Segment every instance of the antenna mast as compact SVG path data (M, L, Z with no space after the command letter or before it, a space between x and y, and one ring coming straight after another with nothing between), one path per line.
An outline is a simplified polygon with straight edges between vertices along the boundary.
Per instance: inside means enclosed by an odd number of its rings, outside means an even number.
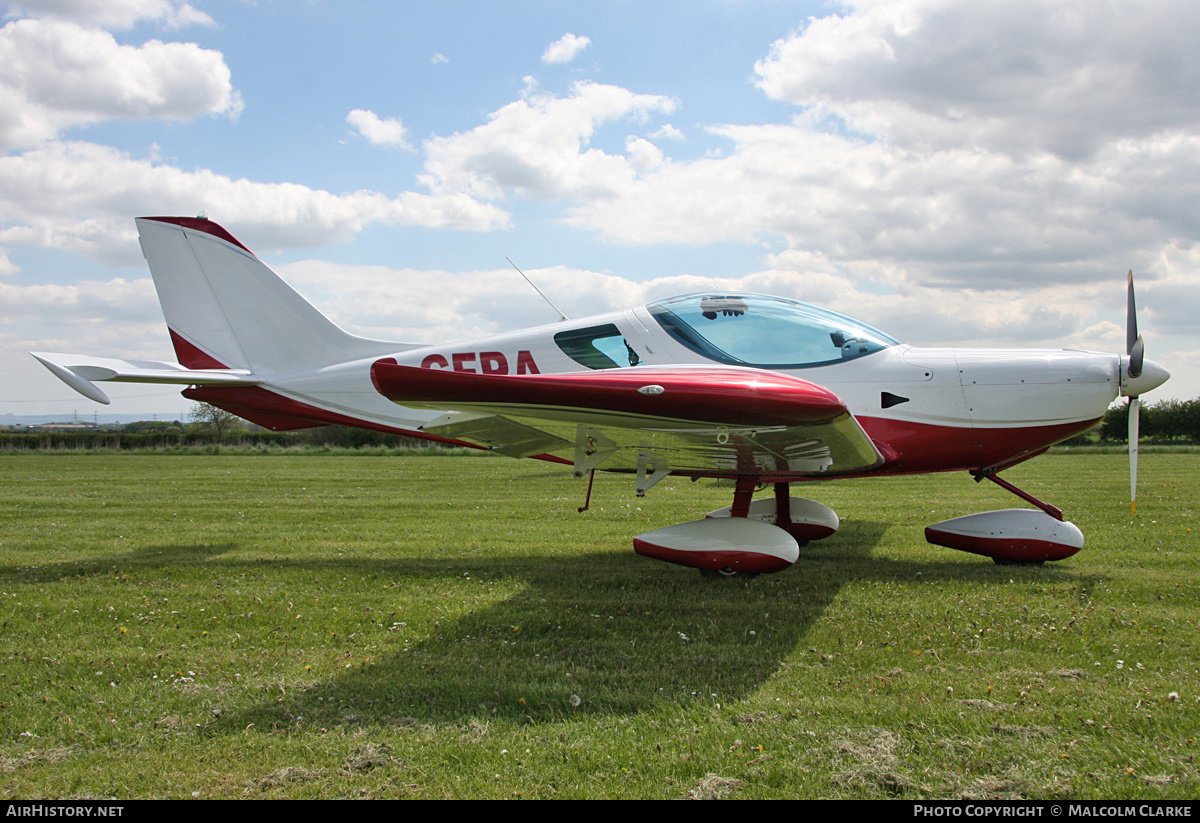
M559 316L560 322L567 321L567 317L533 282L511 259L506 256L505 258L513 267L526 281L554 310Z

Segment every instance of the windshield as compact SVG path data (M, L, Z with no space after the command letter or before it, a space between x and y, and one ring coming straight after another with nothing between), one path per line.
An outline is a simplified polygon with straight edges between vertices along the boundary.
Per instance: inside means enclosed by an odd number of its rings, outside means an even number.
M801 368L827 365L861 357L897 344L897 340L874 328L835 312L783 298L758 295L721 295L697 294L660 301L646 307L673 338L693 351L715 361L727 364L777 369Z

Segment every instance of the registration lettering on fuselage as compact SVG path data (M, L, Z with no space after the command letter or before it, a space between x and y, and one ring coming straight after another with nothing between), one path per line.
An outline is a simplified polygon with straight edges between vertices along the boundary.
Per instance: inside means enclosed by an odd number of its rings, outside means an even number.
M433 354L426 356L421 363L422 368L452 369L457 372L469 372L490 375L510 375L509 359L501 352L493 351L485 352L466 352L452 353L448 359L445 355ZM519 350L516 357L516 374L541 374L530 351Z

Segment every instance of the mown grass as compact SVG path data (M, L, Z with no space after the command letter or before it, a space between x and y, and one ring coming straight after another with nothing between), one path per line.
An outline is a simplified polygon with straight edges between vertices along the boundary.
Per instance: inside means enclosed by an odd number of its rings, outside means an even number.
M31 436L28 441L34 445L0 441L0 457L28 455L115 455L230 456L314 456L423 457L498 456L475 448L434 445L399 446L389 445L344 446L327 444L262 442L258 443L233 442L225 443L183 443L152 446L120 444L117 437L112 438L115 445L89 445L87 439L81 438L75 443L46 446L38 443Z
M493 458L24 455L0 457L0 797L875 797L1194 798L1198 793L1197 491L1195 454L1144 455L1138 521L1130 523L1122 455L1049 455L1005 473L1007 478L1064 508L1088 537L1082 554L1042 568L1012 568L923 543L922 526L964 513L1018 505L1000 489L957 475L828 482L800 490L838 509L844 524L838 536L806 548L795 568L751 581L704 581L693 571L640 558L628 548L634 533L693 518L730 501L730 488L669 478L639 501L628 477L598 476L591 511L577 514L585 489L558 466Z

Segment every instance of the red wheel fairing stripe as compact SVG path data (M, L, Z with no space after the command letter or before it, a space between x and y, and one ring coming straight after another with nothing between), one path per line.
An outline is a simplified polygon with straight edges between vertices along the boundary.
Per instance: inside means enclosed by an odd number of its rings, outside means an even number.
M1043 561L1060 560L1074 555L1080 551L1081 547L1038 539L1008 538L991 538L959 534L926 527L925 534L927 542L938 545L980 555L1004 560Z
M726 567L739 571L757 573L772 573L782 571L793 564L781 558L763 553L738 550L720 551L716 550L690 551L671 549L648 542L640 538L634 538L634 551L641 555L688 567L718 570Z

